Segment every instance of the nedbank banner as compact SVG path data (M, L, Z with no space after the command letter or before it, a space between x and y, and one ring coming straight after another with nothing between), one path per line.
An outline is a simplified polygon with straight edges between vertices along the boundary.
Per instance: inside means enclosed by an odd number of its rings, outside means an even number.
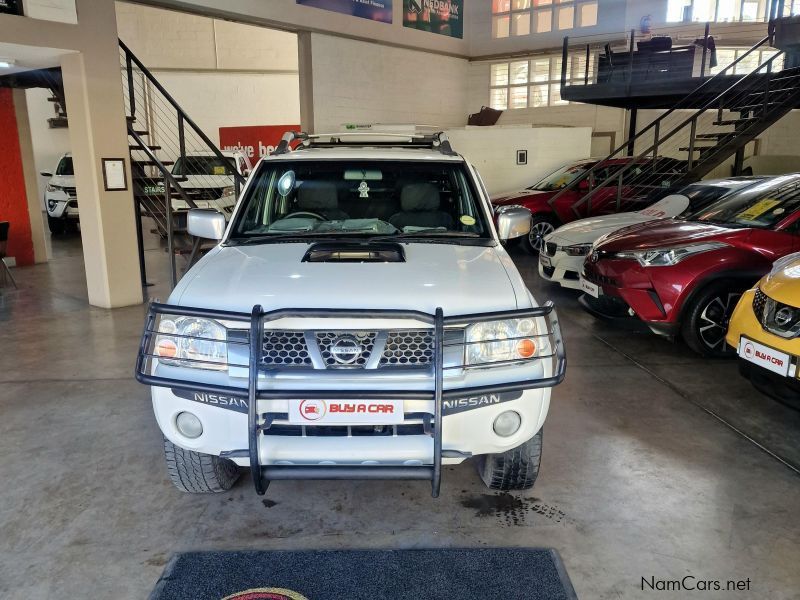
M404 0L404 27L416 29L463 39L463 10L464 0Z
M392 0L296 0L297 4L308 6L368 19L386 23L392 23Z

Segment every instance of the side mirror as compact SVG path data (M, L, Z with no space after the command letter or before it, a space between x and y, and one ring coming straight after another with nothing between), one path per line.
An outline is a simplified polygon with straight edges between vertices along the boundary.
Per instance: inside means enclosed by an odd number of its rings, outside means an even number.
M503 241L520 237L529 234L531 227L531 212L526 208L519 206L508 206L504 207L498 207L496 214L496 221L499 238Z
M589 179L584 179L580 181L579 181L577 186L579 190L583 191L587 191L591 188Z
M52 172L51 172L44 171L40 172L40 175L44 177L50 178L54 175L53 174Z
M223 214L213 209L190 209L187 218L187 230L190 235L197 237L219 241L223 238L226 227L226 221Z

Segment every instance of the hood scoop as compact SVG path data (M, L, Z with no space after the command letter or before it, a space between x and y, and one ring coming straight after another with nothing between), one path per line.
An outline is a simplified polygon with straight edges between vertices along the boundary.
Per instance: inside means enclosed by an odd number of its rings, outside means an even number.
M405 263L405 254L401 245L393 242L383 242L367 243L357 242L353 243L347 242L319 242L311 246L302 258L302 262L319 263Z

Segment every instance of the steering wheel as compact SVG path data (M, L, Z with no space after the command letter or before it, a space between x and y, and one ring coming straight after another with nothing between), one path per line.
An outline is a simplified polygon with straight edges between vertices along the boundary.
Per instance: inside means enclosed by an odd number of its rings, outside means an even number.
M318 213L307 211L298 211L285 216L283 219L287 219L295 217L311 217L323 221L328 220L324 216Z

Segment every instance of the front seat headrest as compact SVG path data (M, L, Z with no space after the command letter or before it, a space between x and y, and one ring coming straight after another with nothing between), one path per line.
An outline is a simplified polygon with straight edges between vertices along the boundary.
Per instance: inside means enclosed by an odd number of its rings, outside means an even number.
M328 210L338 208L338 194L336 184L326 181L307 181L300 184L297 191L297 204L300 209L315 212Z
M440 193L438 187L429 183L413 183L404 185L401 191L401 210L404 212L425 212L438 211L440 207Z

